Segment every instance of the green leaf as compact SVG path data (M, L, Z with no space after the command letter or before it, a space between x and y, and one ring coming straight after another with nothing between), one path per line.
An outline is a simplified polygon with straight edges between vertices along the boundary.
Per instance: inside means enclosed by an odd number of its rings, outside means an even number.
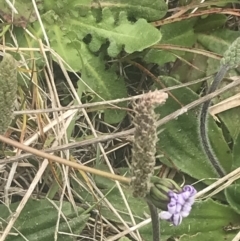
M44 199L40 200L29 200L18 218L15 223L14 228L10 231L16 233L17 229L25 238L25 239L21 236L11 236L9 235L6 241L23 241L27 239L33 241L37 241L54 240L54 234L56 227L58 215L58 210L49 200ZM84 209L80 208L77 209L78 214L74 211L70 203L66 202L63 202L62 207L62 213L68 220L67 224L63 218L60 218L59 231L69 233L73 232L73 234L79 235L79 234L85 226L86 223L89 216L88 214L84 214ZM11 216L8 208L4 205L0 205L1 218L7 220ZM58 234L58 240L61 241L62 240L66 241L75 240L69 235ZM14 213L19 203L14 203L10 205L10 210ZM59 202L55 202L55 206L59 206ZM4 227L7 221L3 223Z
M234 236L234 233L226 233L222 228L230 223L235 225L240 224L240 216L233 211L229 206L223 205L210 199L209 200L196 202L193 206L193 208L189 216L185 218L180 226L176 227L165 221L161 221L161 234L162 240L166 240L171 237L178 237L185 234L191 236L191 240L195 241L195 237L201 236L205 240L210 240L206 237L216 235L220 241L223 235L229 238ZM101 185L103 180L100 180L101 191L106 194L106 198L115 208L126 222L131 222L127 209L122 199L118 189L113 184L105 188ZM145 200L132 197L132 190L128 187L122 186L124 194L134 216L136 223L138 223L146 219L146 213L150 214ZM119 219L106 207L102 204L101 209L101 214L110 221L121 223ZM141 235L144 240L152 240L152 230L151 223L139 229ZM90 203L95 203L95 199L90 196L85 190L79 188L79 184L76 184L76 189L74 188L80 196ZM99 179L95 179L97 187Z
M167 165L173 167L169 159L173 162L176 167L180 170L197 179L202 179L212 177L217 177L208 159L202 149L200 143L198 117L198 110L194 110L180 116L177 120L172 120L165 125L164 130L159 136L158 149L158 153L165 156L160 160ZM223 137L221 131L211 117L209 117L208 130L210 140L216 155L225 170L229 171L231 167L231 160L232 160L229 148ZM199 97L188 88L182 88L180 89L170 92L184 105L185 105L197 99ZM156 110L162 118L180 108L178 103L170 97L164 106ZM163 77L159 77L166 86L172 86L180 83L179 82L169 77Z
M115 209L121 213L121 217L127 222L131 222L131 219L129 215L126 207L119 191L114 182L106 178L100 177L95 177L96 185L101 191L102 193L106 195L106 199L113 205ZM126 199L129 204L132 211L135 217L136 222L142 221L142 217L144 212L148 212L148 208L145 201L141 199L137 199L132 196L132 191L130 187L122 186ZM84 202L89 202L93 207L96 203L96 199L93 197L86 191L81 188L79 188L79 184L72 178L71 183L73 185L74 189L84 200ZM120 222L120 221L110 209L103 204L101 207L101 214L106 218L111 221ZM83 178L77 175L80 180Z
M75 11L70 15L62 16L62 18L52 11L48 12L42 16L47 33L51 31L58 33L55 37L53 33L50 37L51 42L56 41L58 42L63 41L65 42L60 46L64 46L69 44L69 38L73 41L80 41L89 34L91 35L91 40L88 47L94 52L98 51L102 45L109 41L108 54L113 57L117 55L123 48L128 53L132 53L136 51L141 51L151 46L159 41L161 37L161 33L144 19L140 19L134 23L128 21L127 16L124 12L120 12L118 22L116 23L113 15L108 8L104 8L102 12L102 19L99 23L90 11L85 17L79 16ZM73 40L73 36L77 37Z
M122 98L127 96L127 92L125 84L123 79L117 75L113 69L106 70L103 59L100 55L99 57L95 56L89 51L85 45L83 45L81 53L83 61L82 79L100 96L105 100L109 100L118 98ZM121 121L125 116L127 112L117 109L108 109L104 111L104 120L108 123L117 123ZM118 106L126 107L127 104L123 103ZM100 100L97 95L94 100L98 101Z
M218 54L223 55L226 50L227 50L234 40L240 36L240 33L226 29L222 30L213 31L211 35L207 34L197 34L197 39L199 43L200 43L208 50ZM220 61L218 60L209 58L208 61L208 67L206 73L208 75L215 73L218 71L220 65Z
M81 71L82 76L81 76L87 86L88 91L97 93L93 101L98 101L103 99L108 100L119 98L123 98L127 96L127 92L125 84L123 79L117 75L113 69L106 70L104 58L101 56L97 56L92 53L84 43L79 40L76 40L77 35L73 32L69 32L67 28L63 28L58 25L51 19L47 22L50 25L46 25L48 31L48 35L51 41L51 46L72 68L76 71ZM104 119L107 123L111 123L111 124L120 122L125 116L127 112L117 109L106 109L105 112ZM53 13L49 13L52 17L59 18ZM102 44L97 42L96 42L97 49ZM121 104L120 107L126 107L126 104ZM94 49L93 45L90 46ZM90 42L93 43L94 41ZM101 98L97 97L100 96Z
M136 22L132 23L127 20L127 16L123 11L119 15L119 20L117 25L111 12L108 8L104 8L102 12L102 21L96 24L96 20L90 15L84 18L72 19L69 20L70 28L71 30L76 32L79 38L91 33L92 39L89 45L90 49L94 52L98 51L102 44L106 42L107 39L110 43L108 49L108 54L113 57L117 55L122 49L124 46L124 50L128 53L132 53L136 51L141 51L151 46L159 41L161 37L161 35L159 31L151 25L147 23L146 19L140 19Z
M132 241L126 237L122 237L118 240L121 241Z
M236 138L235 137L233 148L233 161L232 170L234 170L239 167L240 167L240 147L239 149L240 145L240 132Z
M190 47L195 43L196 39L193 29L194 24L196 21L196 19L192 19L190 20L186 20L169 24L161 26L161 31L162 37L159 43L162 44L177 45L179 46ZM186 53L183 51L170 50L172 49L170 47L169 50L153 49L149 50L147 54L144 56L144 60L149 63L156 63L160 65L163 65L164 63L171 62L175 61L177 57L175 55L183 56Z
M212 31L217 29L223 26L227 20L227 16L220 14L212 14L214 15L210 15L205 18L200 18L202 19L198 20L194 28L196 32L203 32Z
M233 209L234 210L239 214L240 214L240 184L233 184L229 186L225 189L225 195L228 202Z
M62 32L59 26L55 25L54 25L50 31L49 30L48 35L51 41L51 46L63 59L71 68L67 67L66 65L66 69L71 70L72 67L72 69L77 72L82 69L82 64L83 64L80 56L81 50L81 41L75 40L71 40L67 35L67 33ZM55 61L57 59L53 56Z
M88 0L75 0L73 5L77 9L82 13L91 10L99 9L103 8L107 6L114 14L117 18L118 14L123 11L126 12L128 17L130 18L134 18L138 19L140 18L144 18L148 21L153 21L158 20L165 16L167 12L167 4L162 0L154 0L150 1L146 0L141 0L139 3L139 0L130 0L132 1L124 0L107 0L109 1L101 0L97 1L99 2Z
M240 216L233 211L229 206L223 205L210 199L202 202L196 202L193 206L193 208L190 214L187 218L184 218L182 224L179 226L175 227L164 221L161 221L161 228L162 240L166 240L170 237L177 238L179 236L181 241L201 241L224 240L231 240L236 234L236 232L226 232L223 228L231 223L234 225L240 225ZM140 232L146 240L151 240L151 229L147 226L140 229Z
M184 58L185 62L180 59L176 61L176 63L171 70L170 75L178 80L182 83L185 83L205 77L205 74L207 66L207 58L206 56L195 53L185 53ZM192 85L188 88L190 88L194 91L198 92L200 87L202 86L202 83L197 83L199 84ZM203 49L203 47L199 44L197 43L193 46L198 49Z
M240 36L240 32L236 31L232 31L227 29L222 29L224 30L218 30L214 32L211 33L211 35L207 34L197 34L197 40L208 50L221 55L225 52L236 38Z

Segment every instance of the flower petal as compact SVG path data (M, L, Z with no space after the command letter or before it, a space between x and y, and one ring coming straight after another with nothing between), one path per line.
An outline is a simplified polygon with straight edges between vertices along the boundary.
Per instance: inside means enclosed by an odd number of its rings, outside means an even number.
M196 189L192 186L191 185L187 185L183 187L183 191L185 192L189 192L191 196L193 196L197 193Z
M190 212L186 211L181 211L180 215L184 218L188 216L189 216Z
M176 209L177 207L176 203L174 203L170 202L167 207L168 207L168 212L172 214L175 214L176 213Z
M187 200L191 197L191 193L186 191L183 191L181 194L184 199Z
M180 214L176 214L172 216L171 220L175 226L177 226L181 224L182 220L182 216Z
M177 200L175 198L171 198L169 204L171 203L172 205L176 205L177 204Z
M171 199L172 200L173 199L177 200L178 199L178 195L172 191L170 191L169 190L168 195Z
M192 206L195 201L195 198L191 197L193 198L189 198L185 203L186 204Z
M177 204L178 202L179 204L184 205L185 203L185 199L183 195L182 194L183 193L178 194Z
M171 213L166 211L162 211L159 215L159 218L163 220L170 220L172 216L172 214Z
M166 220L171 222L176 226L180 225L182 221L183 218L187 217L190 213L193 204L195 200L195 194L197 193L196 189L193 186L189 185L185 185L180 193L176 193L172 191L169 191L168 194L170 201L167 206L168 210L166 213L166 211L162 211L159 216L161 219Z
M185 205L182 209L180 213L182 217L187 217L189 215L192 208L191 206L187 205Z
M187 204L183 206L181 211L188 212L190 212L192 208L191 205L187 205Z
M176 207L175 213L180 213L181 209L182 211L182 206L179 202L178 204L177 202Z

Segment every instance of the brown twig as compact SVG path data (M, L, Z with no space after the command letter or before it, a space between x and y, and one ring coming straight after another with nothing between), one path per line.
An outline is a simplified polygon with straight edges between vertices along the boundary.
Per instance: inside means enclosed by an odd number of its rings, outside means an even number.
M42 151L36 149L25 145L0 135L0 141L1 141L15 147L25 151L33 154L40 157L50 160L54 162L57 162L64 165L72 167L72 168L80 170L104 177L115 180L125 183L130 183L130 179L123 176L121 176L106 172L93 168L89 167L76 163L70 161L57 156L52 155Z
M188 19L199 16L211 14L225 14L237 16L240 16L240 10L238 9L214 8L210 8L212 9L209 9L201 11L180 16L181 17L171 18L170 18L158 21L152 22L153 26L157 26L156 27L164 25L175 22L181 21L187 19Z

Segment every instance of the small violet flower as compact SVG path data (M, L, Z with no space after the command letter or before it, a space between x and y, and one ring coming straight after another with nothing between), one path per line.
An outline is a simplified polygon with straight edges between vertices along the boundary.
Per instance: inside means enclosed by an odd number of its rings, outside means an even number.
M190 185L185 185L180 193L176 193L172 191L169 191L168 194L170 200L167 206L168 207L168 211L162 211L160 214L160 219L166 220L173 223L176 226L180 225L182 221L183 218L187 217L190 213L193 204L195 199L195 197L194 197L197 192L195 188L194 187Z

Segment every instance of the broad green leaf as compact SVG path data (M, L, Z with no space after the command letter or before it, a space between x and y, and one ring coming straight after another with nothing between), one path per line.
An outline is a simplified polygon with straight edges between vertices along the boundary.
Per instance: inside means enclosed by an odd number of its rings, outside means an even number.
M162 0L151 0L153 1L144 0L138 1L140 0L134 0L130 1L126 0L99 0L98 2L89 0L75 0L73 4L75 8L79 10L82 13L91 10L99 9L100 10L105 7L108 7L114 14L117 19L118 14L123 11L126 12L129 18L136 18L134 19L144 18L148 21L153 21L158 20L165 16L167 12L167 4Z
M159 41L161 37L161 35L159 31L151 25L144 19L139 19L136 23L132 23L128 21L126 13L122 12L119 15L119 20L116 24L113 16L111 12L108 8L104 8L102 12L102 21L97 23L95 19L91 16L89 11L89 15L85 17L81 17L77 19L71 18L73 19L68 20L69 24L71 30L77 34L79 39L84 38L87 34L91 34L92 38L89 46L92 51L95 52L99 50L102 44L104 44L107 40L109 41L108 54L113 57L117 55L123 48L128 53L132 53L136 51L141 51L151 46Z
M170 73L170 75L178 80L183 83L189 82L193 80L201 79L201 78L205 77L205 74L207 66L207 58L206 56L195 53L186 53L183 57L185 61L178 59L174 65ZM197 83L199 84L192 85L188 88L191 88L192 90L197 92L202 85L202 83ZM202 49L203 47L199 44L197 43L193 46L198 49Z
M114 187L115 183L113 180L109 180L104 177L96 175L94 177L95 184L96 183L98 188L103 189L109 190ZM95 163L97 164L93 167L95 168L102 171L109 172L109 168L104 164L100 162L99 163Z
M226 233L222 228L230 223L236 225L240 224L240 216L233 211L230 207L211 200L210 198L209 200L196 202L193 206L193 208L189 216L185 218L180 226L176 227L165 221L161 221L161 232L162 240L166 240L170 237L175 237L185 235L190 235L193 241L195 241L194 237L200 235L203 239L201 240L210 240L206 238L214 235L217 237L223 237L224 234L227 237L233 237L235 233ZM133 198L131 189L122 185L124 193L135 219L136 223L138 223L146 219L146 213L149 213L148 207L143 199ZM112 186L106 186L100 190L106 195L106 199L111 202L111 203L121 216L126 222L131 222L127 209L117 188L113 188L115 183L112 183ZM101 210L101 214L110 221L121 223L117 217L102 203ZM78 192L78 194L91 204L96 204L96 200L88 194L83 189L79 189L79 185L74 186L74 190ZM152 228L150 224L139 229L140 233L144 240L152 240ZM99 179L95 179L97 187ZM100 185L102 188L102 179Z
M88 49L85 45L82 45L82 50L81 54L83 61L82 79L102 98L105 100L109 100L113 99L122 98L127 96L127 92L125 84L123 79L117 75L113 69L106 70L103 58L99 56L99 57L93 55ZM117 109L108 109L104 111L104 120L108 123L117 123L121 121L125 116L127 112ZM96 101L101 100L96 96L94 100ZM124 106L127 104L122 104L119 106Z
M222 228L232 222L235 225L240 224L239 220L240 216L235 213L230 207L220 204L211 200L207 200L209 201L199 202L194 205L190 215L184 219L182 224L178 227L174 227L165 221L161 221L161 235L163 240L167 240L167 238L171 237L175 237L183 235L190 235L193 241L195 236L201 235L202 240L211 240L206 237L214 237L212 236L221 237L225 235L228 237L232 237L235 235L232 233L225 233ZM146 218L145 213L149 213L148 208L144 200L133 198L130 190L124 189L124 193L133 214L136 222L138 223L142 221ZM132 222L128 214L127 215L127 210L118 190L115 187L106 197L112 204L117 211L121 214L125 221ZM152 240L152 229L151 224L139 229L140 233L145 240ZM120 222L111 211L104 207L102 207L101 210L102 215L109 220L116 222Z
M193 208L189 216L185 218L180 226L175 227L165 221L161 221L161 228L162 240L166 240L170 237L181 237L180 240L183 241L199 241L226 240L230 240L236 235L236 231L234 232L230 232L224 231L224 227L229 225L230 222L234 225L240 225L240 216L233 211L229 206L223 205L210 199L202 202L196 202L193 206ZM151 240L151 230L149 226L140 229L140 232L146 240Z
M40 200L29 200L14 225L14 229L10 231L16 233L16 230L20 232L23 236L18 235L17 237L9 235L6 241L23 241L27 239L33 241L37 241L54 240L54 234L57 222L58 212L57 208L48 200L44 199ZM85 227L89 214L84 214L84 209L78 207L77 214L73 209L70 203L66 202L63 202L62 207L62 213L68 220L67 224L63 218L60 219L59 229L58 230L62 232L71 233L78 235L82 230ZM11 215L8 208L4 205L0 205L0 210L2 221L2 225L5 226L7 221ZM69 235L58 234L58 240L61 241L62 240L66 241L75 240ZM19 203L14 203L10 205L10 210L14 213ZM59 206L59 202L54 202L57 207ZM4 219L6 222L3 222Z
M144 200L136 198L133 198L132 194L132 190L130 188L128 189L124 189L124 192L126 199L130 206L136 222L141 222L143 217L144 213L148 212L148 208ZM131 222L131 219L128 213L128 211L124 202L120 194L119 190L115 187L107 196L107 198L111 203L114 207L114 208L120 212L125 221L130 222ZM102 210L102 214L108 219L116 222L120 222L120 221L114 214L114 217L112 211L105 207L103 207ZM103 192L106 193L106 191Z
M60 55L63 59L70 67L66 66L66 70L67 69L72 71L72 69L77 72L82 69L82 60L80 56L81 54L81 42L77 40L71 40L65 33L61 31L59 26L55 25L48 33L49 36L51 40L51 44L52 48L56 51L56 53ZM53 60L56 60L55 56Z
M59 16L63 17L70 14L71 12L74 8L74 0L68 1L70 0L65 0L57 1L53 0L50 0L46 1L42 1L43 9L43 11L41 12L45 13L49 11L53 11L57 13ZM89 2L89 0L82 0L83 3L85 3Z
M211 164L205 155L200 144L198 110L195 109L182 115L176 120L172 120L162 127L165 130L159 135L158 148L158 154L162 154L165 156L160 160L167 165L172 166L171 162L168 160L171 160L178 169L194 178L199 179L214 177L216 176ZM225 170L229 171L231 167L231 162L232 160L230 151L228 146L224 139L220 129L218 127L214 121L213 118L209 117L208 130L210 140L216 155ZM197 99L199 97L188 88L182 88L180 89L170 92L184 105L185 105ZM169 97L165 105L156 110L162 118L180 108L178 103L170 97ZM166 86L172 86L180 83L179 82L169 77L162 77L160 78Z
M165 25L162 26L160 32L161 30L162 37L159 43L160 44L178 45L179 46L190 47L195 43L196 39L193 29L194 24L196 21L196 19L190 19L192 20L187 20L169 24ZM153 49L149 50L145 56L144 57L145 62L156 63L160 65L161 65L166 63L175 61L177 57L175 55L183 56L185 53L184 51L180 51L172 50L169 46L169 50Z
M210 35L201 33L197 34L197 40L208 50L221 55L227 50L230 45L236 38L240 36L240 33L237 31L233 31L226 29L222 30L222 29L211 33Z
M233 184L231 185L225 189L225 195L228 202L233 209L234 210L239 214L240 214L240 184Z
M240 33L236 31L232 31L227 29L221 30L223 29L215 31L210 35L201 33L197 34L197 38L198 42L202 44L206 49L213 52L217 54L223 55L224 53L229 47L234 40L240 36ZM206 73L208 75L215 73L218 71L220 63L219 60L213 59L208 59L208 67Z
M66 52L71 50L71 46L68 46L73 42L77 42L83 40L87 35L91 35L91 39L89 43L89 47L93 52L97 52L103 44L109 41L108 54L113 57L120 53L123 49L128 53L132 53L136 51L141 51L151 46L159 41L161 37L161 33L144 19L138 19L137 22L133 23L128 20L126 13L122 12L119 15L119 20L116 22L112 13L108 8L104 8L102 12L102 18L100 22L97 22L96 18L90 13L90 10L86 16L78 16L77 12L72 11L71 15L63 16L59 16L54 11L50 11L43 15L42 18L44 22L44 26L47 32L53 32L50 37L51 42L55 41L58 43L63 41L62 47L63 46L68 48L60 50ZM76 58L76 52L72 57ZM57 36L53 34L57 32Z
M215 14L211 15L207 16L209 17L199 19L194 27L195 31L198 32L203 32L212 31L217 29L223 26L227 20L227 16L220 14Z
M114 181L112 181L106 178L96 176L94 179L96 183L96 185L106 197L105 197L114 207L118 211L119 211L123 219L128 222L131 222L131 219L129 215L126 207L119 191ZM96 199L90 194L82 188L79 188L79 184L73 179L71 179L71 184L73 185L74 189L84 200L84 202L88 202L89 204L96 205L101 205L101 214L109 220L116 222L121 222L110 209L105 206L104 203L96 203ZM148 208L144 200L135 198L133 198L131 188L128 186L122 186L126 199L129 204L137 222L142 221L143 213L148 212ZM81 181L83 179L78 173L77 176ZM101 166L101 170L105 170Z
M220 60L212 59L213 58L208 58L206 61L207 65L206 74L207 76L215 74L218 72L220 64ZM212 81L211 79L210 81Z
M233 161L232 170L234 170L239 167L240 167L240 132L237 137L234 139L233 152Z
M109 100L118 98L122 98L127 96L127 92L125 84L123 79L116 74L114 70L110 69L106 70L105 62L102 56L98 56L93 54L84 43L79 40L76 40L77 35L73 32L69 32L67 28L62 28L51 19L49 15L47 17L48 21L46 21L46 27L48 31L48 35L51 40L51 47L76 71L81 71L81 76L83 80L86 85L86 89L91 92L93 91L98 95L95 95L94 101L105 100ZM104 111L104 120L108 123L119 123L125 116L127 112L123 111L117 109L108 109ZM53 18L55 16L60 22L62 21L51 12ZM119 106L125 107L126 103ZM97 44L97 48L102 46Z

